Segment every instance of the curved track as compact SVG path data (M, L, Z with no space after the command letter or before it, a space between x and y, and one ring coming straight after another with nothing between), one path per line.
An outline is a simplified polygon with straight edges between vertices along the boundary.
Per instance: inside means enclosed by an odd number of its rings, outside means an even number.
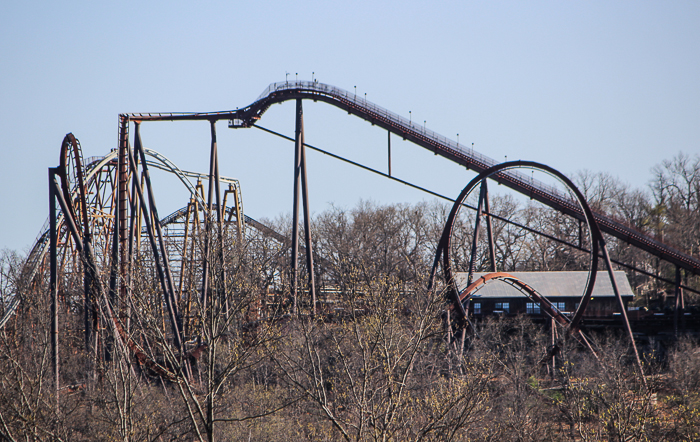
M398 115L348 91L323 83L303 81L289 81L271 84L252 104L234 111L203 113L137 113L124 115L133 121L216 120L230 120L229 127L250 127L256 123L272 104L299 99L320 100L344 110L448 159L480 173L497 164L494 160ZM700 275L700 260L677 250L602 214L594 213L595 219L602 231L669 262L696 275ZM516 171L506 171L493 174L492 179L563 213L583 221L584 215L577 203L555 189Z
M96 207L96 200L113 201L113 170L116 166L118 152L114 150L103 157L90 157L85 162L84 173L76 173L76 181L69 178L65 182L71 183L73 189L63 188L67 200L80 201L85 199L86 192L92 195L104 194L101 198L97 198L84 206L80 205L81 219L84 225L90 219L96 224L92 227L99 232L93 232L97 242L96 249L104 253L108 247L107 243L111 235L111 227L100 220L109 219L111 212L111 207ZM16 311L23 297L38 274L47 258L49 246L48 220L34 243L22 270L22 281L26 281L26 287L22 287L9 302L7 307L0 318L0 330ZM205 202L189 178L208 179L206 175L182 170L161 153L148 149L144 149L149 167L153 167L175 175L189 192L191 196L197 200L201 207L205 207ZM70 143L62 145L61 162L67 165L69 156L65 154L67 145L79 149L79 144L73 136ZM62 232L64 249L74 247L66 228L59 227L59 232ZM221 183L235 185L236 189L240 189L239 181L221 176ZM266 229L266 227L249 217L245 217L245 222L259 229ZM58 213L57 225L63 226L65 217L62 213ZM160 221L163 226L170 224L169 216ZM83 171L82 166L77 166L76 171ZM66 249L64 255L71 254ZM240 201L240 190L237 195ZM76 159L81 155L74 155Z
M464 300L455 283L451 257L451 243L454 224L458 213L464 202L474 188L483 181L495 175L508 172L514 168L526 167L545 172L559 179L576 196L576 202L584 216L591 238L591 249L589 273L587 283L578 308L569 326L576 329L591 298L597 274L599 249L604 249L605 245L599 227L593 219L593 213L581 193L568 178L556 170L543 164L526 161L515 161L493 166L486 170L481 172L468 183L455 202L448 217L439 243L437 248L434 262L430 277L429 288L433 286L438 264L442 258L443 270L446 284L452 287L451 294L454 307L462 317L466 317L467 313L463 305Z
M463 304L473 296L480 289L492 280L502 281L509 284L517 289L532 301L540 306L546 315L554 319L561 325L566 327L570 325L571 320L560 311L544 296L540 294L537 290L518 278L506 272L493 272L484 275L478 278L467 287L460 291L458 296L459 302Z

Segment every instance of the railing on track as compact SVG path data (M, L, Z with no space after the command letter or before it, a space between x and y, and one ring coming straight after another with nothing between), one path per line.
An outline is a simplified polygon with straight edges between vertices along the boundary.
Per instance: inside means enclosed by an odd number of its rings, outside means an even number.
M370 102L364 97L337 87L313 81L286 81L271 84L251 105L236 111L236 118L259 118L271 103L282 101L289 98L274 97L279 93L292 93L297 92L305 98L328 97L327 101L344 107L362 118L384 126L399 136L410 137L416 142L433 151L480 173L499 162L460 144L421 125ZM695 274L700 275L700 261L640 232L625 223L596 212L595 217L603 231L662 258ZM563 194L560 189L528 176L516 170L504 170L493 175L491 178L541 202L575 216L582 218L582 211L571 195ZM246 121L250 125L255 121Z
M270 84L256 100L256 102L264 100L271 94L276 92L302 89L306 92L317 92L321 95L325 95L340 100L344 100L366 112L372 113L387 120L395 126L418 134L442 147L459 153L482 165L485 170L499 163L499 162L441 134L428 129L423 125L417 124L410 119L399 115L380 106L355 93L333 86L318 82L304 81L288 81ZM505 174L525 185L528 185L542 192L559 198L565 201L569 201L572 205L576 205L572 198L562 193L559 189L517 171L506 171Z

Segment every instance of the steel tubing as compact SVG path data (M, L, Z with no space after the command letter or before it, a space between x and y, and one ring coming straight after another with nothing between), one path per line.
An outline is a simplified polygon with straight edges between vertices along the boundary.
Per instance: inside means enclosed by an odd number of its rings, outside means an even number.
M164 270L159 257L158 246L155 239L154 230L151 222L152 218L149 211L141 188L137 185L135 187L144 217L146 227L154 258L154 261L163 292L171 323L171 326L176 346L178 350L182 350L182 343L179 331L178 317L171 293L168 287ZM144 177L147 172L147 167L138 136L139 130L138 125L136 127L137 140L135 144L135 150L139 151L144 169ZM128 149L129 160L135 179L138 175L137 168L132 151Z
M556 170L543 164L527 161L514 161L496 165L482 172L467 185L456 199L445 225L436 253L428 289L432 289L436 275L438 263L442 257L443 270L446 284L450 287L450 295L455 309L465 318L466 314L455 283L450 254L452 231L459 210L470 193L481 181L506 169L526 167L546 172L557 178L573 192L586 219L591 237L591 260L588 281L577 310L571 322L570 328L574 331L578 331L578 326L591 296L597 275L599 246L604 245L601 234L590 208L578 188L565 176Z

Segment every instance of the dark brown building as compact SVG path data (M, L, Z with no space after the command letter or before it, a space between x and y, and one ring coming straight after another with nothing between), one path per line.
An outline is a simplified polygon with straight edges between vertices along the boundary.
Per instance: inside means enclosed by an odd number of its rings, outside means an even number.
M469 312L476 317L496 314L502 315L528 314L535 318L544 316L539 305L528 298L521 289L503 279L495 279L486 282L475 289L470 301ZM578 307L588 279L588 272L564 271L566 272L508 272L514 277L524 282L550 301L561 312L572 315ZM620 315L620 309L607 271L598 271L592 297L586 309L584 317L591 318L613 318ZM615 278L626 309L628 303L635 297L625 273L621 271L615 271ZM458 273L456 278L460 290L467 288L467 273ZM473 279L475 281L487 273L475 273Z

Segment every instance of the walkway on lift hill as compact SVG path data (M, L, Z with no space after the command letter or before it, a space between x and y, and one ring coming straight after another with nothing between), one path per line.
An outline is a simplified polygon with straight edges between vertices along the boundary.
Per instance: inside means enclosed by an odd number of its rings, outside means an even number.
M203 113L137 113L124 115L133 121L205 120L210 121L229 120L229 127L252 127L272 104L299 99L319 100L335 106L387 130L435 153L479 173L499 163L494 160L394 113L348 91L324 83L304 81L287 81L272 84L250 105L234 111ZM700 261L604 215L596 213L595 218L602 231L671 263L696 275L700 275ZM499 183L572 217L584 221L584 216L578 204L554 188L517 171L509 170L496 173L491 178Z

